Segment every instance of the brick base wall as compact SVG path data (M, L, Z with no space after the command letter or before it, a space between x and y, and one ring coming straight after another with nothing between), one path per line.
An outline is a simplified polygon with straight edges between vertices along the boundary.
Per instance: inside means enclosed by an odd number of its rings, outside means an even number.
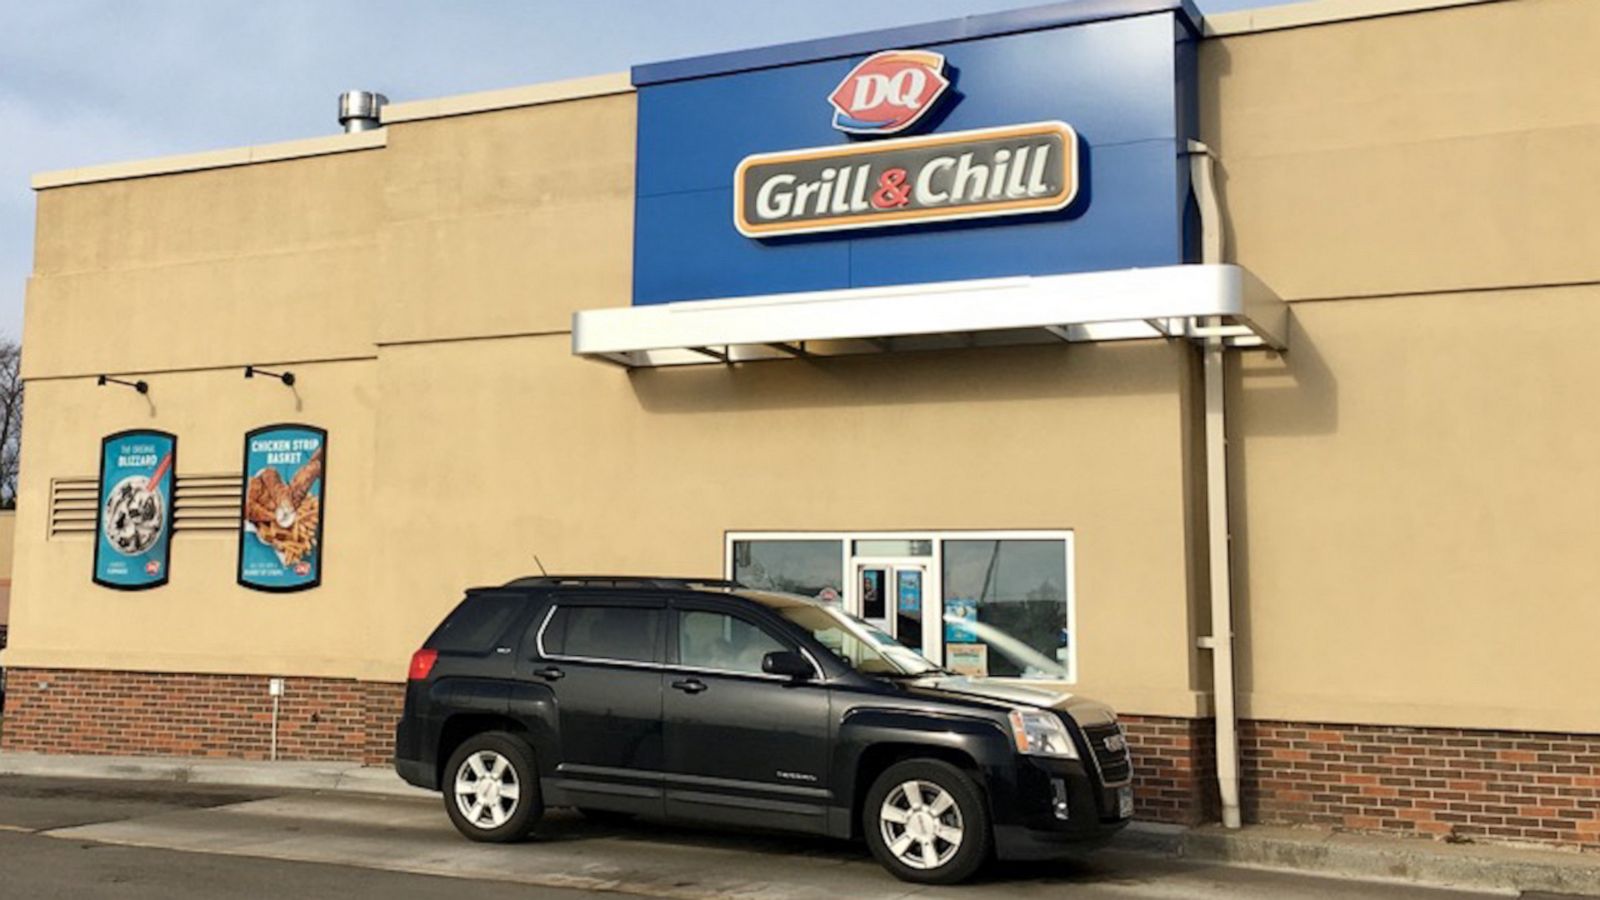
M1241 723L1240 740L1243 813L1246 821L1264 823L1310 823L1358 831L1484 840L1523 841L1600 848L1600 736L1545 733L1251 721Z
M1119 719L1127 735L1134 771L1135 816L1142 820L1194 826L1218 818L1220 806L1215 768L1215 732L1213 720L1121 715Z
M53 669L12 669L7 672L7 692L0 749L74 754L200 756L262 760L270 757L272 736L272 699L268 693L268 676L213 675ZM388 762L393 752L393 730L403 704L404 684L343 679L288 677L280 700L278 722L278 759L288 760L358 761L377 765Z

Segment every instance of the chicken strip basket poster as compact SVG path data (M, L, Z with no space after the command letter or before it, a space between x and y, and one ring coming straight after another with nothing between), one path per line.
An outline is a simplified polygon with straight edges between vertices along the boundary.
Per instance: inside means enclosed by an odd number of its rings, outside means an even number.
M175 435L159 431L137 430L114 433L102 439L93 581L98 585L121 590L141 590L160 586L168 582L177 442Z
M238 584L261 591L286 592L314 588L321 582L327 431L311 426L281 423L253 430L245 436L244 461L245 483L238 563Z

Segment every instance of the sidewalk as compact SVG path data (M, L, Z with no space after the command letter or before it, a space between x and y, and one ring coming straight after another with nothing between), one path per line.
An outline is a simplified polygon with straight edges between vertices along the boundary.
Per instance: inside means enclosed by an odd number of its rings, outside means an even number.
M392 768L363 766L344 762L266 762L225 759L69 755L8 752L0 754L0 774L68 778L102 778L314 790L341 791L427 798L437 795L404 783Z
M1259 826L1230 831L1214 825L1190 828L1136 822L1114 840L1111 849L1224 865L1284 870L1343 878L1427 884L1507 893L1538 892L1561 895L1600 896L1600 853L1581 853L1480 844L1447 844L1430 840L1335 833L1324 829ZM103 778L350 792L430 799L437 795L405 784L391 769L333 762L252 762L233 760L0 753L0 775L75 778Z

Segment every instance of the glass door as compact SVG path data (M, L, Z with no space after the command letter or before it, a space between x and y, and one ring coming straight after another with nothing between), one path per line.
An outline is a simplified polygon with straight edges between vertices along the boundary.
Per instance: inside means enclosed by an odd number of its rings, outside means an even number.
M936 604L929 595L937 590L936 579L931 576L931 561L925 558L853 559L853 576L846 609L892 636L911 649L924 652L925 634L930 622L937 624Z

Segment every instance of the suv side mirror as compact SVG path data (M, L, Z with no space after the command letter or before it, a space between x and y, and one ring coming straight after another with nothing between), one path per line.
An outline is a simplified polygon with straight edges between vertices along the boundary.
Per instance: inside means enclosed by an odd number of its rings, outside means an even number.
M808 680L816 676L816 672L810 661L801 653L793 651L774 651L766 654L762 661L762 672L769 674L783 676L797 681Z

